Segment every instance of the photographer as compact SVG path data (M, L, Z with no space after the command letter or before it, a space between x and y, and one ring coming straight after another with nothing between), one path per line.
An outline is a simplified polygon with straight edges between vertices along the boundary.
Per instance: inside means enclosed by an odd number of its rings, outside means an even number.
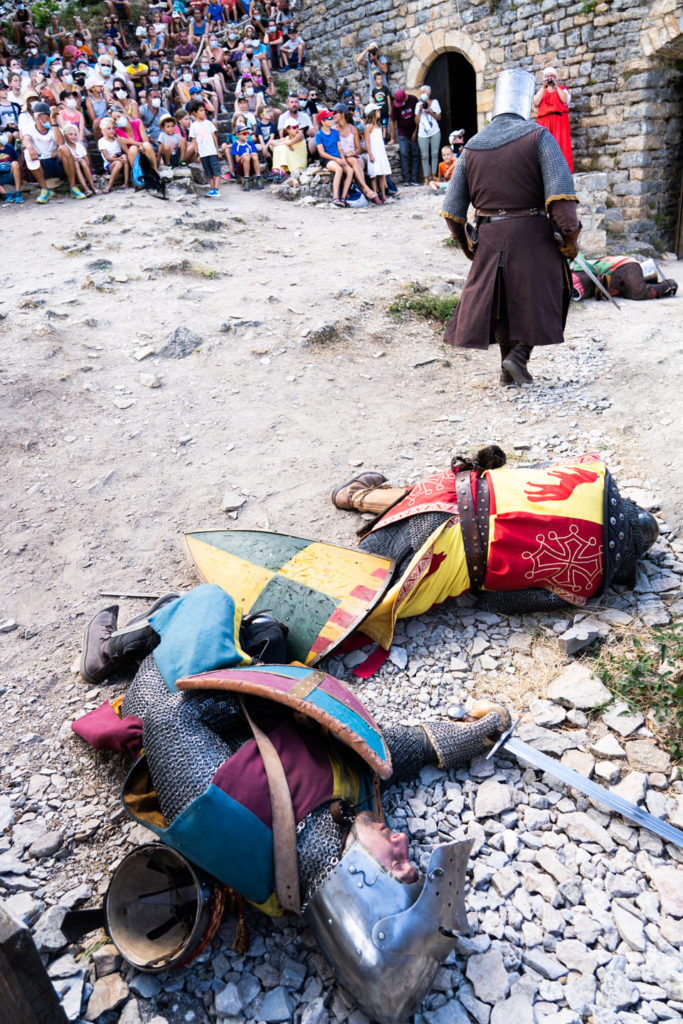
M379 54L378 46L372 42L364 51L356 56L356 62L362 67L365 63L370 89L372 90L375 85L375 80L374 76L376 72L380 72L382 76L382 84L387 87L388 62L386 57Z
M536 93L533 100L537 123L547 128L559 144L571 171L573 169L572 152L569 121L569 112L570 94L564 85L559 82L556 67L548 66L543 73L543 83L541 87Z

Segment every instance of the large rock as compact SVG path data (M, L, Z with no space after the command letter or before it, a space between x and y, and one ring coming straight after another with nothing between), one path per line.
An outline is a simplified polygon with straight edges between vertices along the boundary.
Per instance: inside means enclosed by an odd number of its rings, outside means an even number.
M95 1021L103 1014L120 1006L128 999L129 993L128 986L120 974L110 974L96 980L89 999L85 1019L89 1021Z
M637 729L644 723L644 717L642 713L636 710L632 710L624 701L618 701L608 709L602 717L603 722L610 728L617 732L623 737L627 737Z
M596 977L591 974L583 974L578 977L566 982L564 993L567 1004L570 1008L580 1014L582 1018L588 1015L590 1009L595 1000L597 985Z
M646 945L646 939L643 925L640 919L632 913L625 909L625 907L615 902L612 906L612 915L619 934L624 941L633 949L640 952L644 952Z
M568 971L557 959L540 950L532 949L525 952L523 956L524 963L534 971L551 981L555 981L561 977L567 975Z
M637 805L643 802L645 798L647 790L647 775L642 772L632 771L625 776L618 784L612 787L612 792L620 796L633 804Z
M550 700L557 702L566 707L575 708L586 710L603 705L612 699L612 694L587 665L579 662L567 666L550 684L547 695Z
M292 1019L295 1005L291 995L281 985L266 993L257 1016L259 1020L263 1020L269 1024L274 1024L277 1022L288 1021Z
M33 936L36 947L39 952L56 952L60 950L68 943L60 928L66 912L65 908L58 906L52 906L45 911L38 921L34 930Z
M558 646L561 652L568 656L573 654L589 645L601 636L606 636L609 632L609 627L604 623L592 617L588 617L573 625L558 638Z
M474 811L477 819L492 817L511 809L515 806L515 794L511 787L491 779L487 779L478 788L475 801Z
M497 1004L492 1010L490 1024L536 1024L536 1015L531 1001L526 995L517 994L511 996L503 1002Z
M613 852L617 845L609 834L595 819L585 812L574 812L558 816L558 826L567 833L570 839L577 841L597 842L607 853Z
M179 359L185 358L198 348L205 343L205 339L199 335L185 327L177 327L170 336L168 341L157 353L160 357Z
M661 902L661 910L663 915L678 918L683 917L683 869L670 865L666 865L657 868L652 872L651 880L659 894Z
M509 989L510 981L504 965L501 953L497 950L490 950L484 954L470 956L467 962L466 975L473 987L477 999L490 1004L497 1004L506 997Z
M609 971L602 978L597 999L597 1003L612 1010L621 1010L637 1004L640 1000L640 992L637 986L620 971Z
M648 773L659 772L669 772L671 764L670 757L656 746L654 742L647 740L633 740L625 744L627 758L631 768Z

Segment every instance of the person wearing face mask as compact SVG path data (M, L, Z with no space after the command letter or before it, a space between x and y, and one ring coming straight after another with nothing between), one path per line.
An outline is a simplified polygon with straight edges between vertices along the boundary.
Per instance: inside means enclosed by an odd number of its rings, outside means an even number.
M65 89L59 94L59 98L57 122L64 135L67 124L73 126L77 132L77 137L79 142L83 143L85 139L85 120L79 108L79 100L76 94Z
M183 107L190 101L191 97L190 91L196 84L194 74L189 67L183 70L179 75L173 86L172 92L173 102L176 109Z
M85 195L76 184L76 170L73 156L66 143L57 122L57 111L41 101L33 103L31 120L22 130L22 144L26 166L41 189L36 202L44 206L55 194L47 188L47 178L67 178L72 196L77 199L84 199Z
M163 106L160 92L157 88L151 87L148 92L145 102L141 102L139 114L150 140L156 150L158 147L159 139L161 132L161 122L171 116L168 110Z
M129 119L120 106L113 106L108 113L114 119L115 129L115 134L127 158L131 168L134 166L136 157L141 153L145 154L155 170L157 165L155 151L148 138L145 126L139 118Z
M0 128L0 191L5 193L4 203L23 203L23 198L21 192L21 170L19 157L12 143L14 137L4 128ZM0 98L4 89L0 86ZM0 117L2 116L0 107Z
M204 52L200 60L198 75L199 81L203 91L210 91L214 93L217 101L217 105L221 113L227 113L224 103L224 82L222 74L212 74L210 59L209 55L204 56Z
M88 90L85 102L85 111L89 122L92 127L93 135L96 142L101 136L100 122L107 114L108 103L104 91L104 87L100 84L94 83Z
M139 106L136 100L131 97L125 81L121 78L117 77L114 81L113 86L113 94L118 106L122 107L128 117L134 119L140 118Z
M438 162L441 133L439 123L441 119L441 110L439 102L431 97L431 87L423 85L420 91L420 98L416 108L415 115L418 127L417 141L421 157L424 182L427 186L430 180L437 177Z
M263 94L261 91L256 90L250 75L245 74L241 80L237 87L235 103L235 111L243 109L238 98L246 98L247 102L246 109L257 118L265 105Z
M19 0L14 13L13 26L14 37L16 45L22 48L24 47L26 38L34 33L35 29L32 12L23 0Z
M46 61L46 54L40 52L38 39L31 39L28 48L25 59L25 63L26 67L29 72L37 69L44 70Z

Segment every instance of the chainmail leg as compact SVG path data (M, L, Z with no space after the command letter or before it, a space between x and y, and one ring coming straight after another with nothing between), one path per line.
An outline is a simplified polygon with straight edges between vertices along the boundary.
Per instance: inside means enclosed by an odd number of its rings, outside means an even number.
M369 553L380 554L394 559L396 564L392 578L392 583L401 578L413 557L441 524L452 517L452 514L441 512L421 512L385 527L380 527L364 537L359 544L359 548Z
M343 851L343 845L346 831L344 827L333 820L330 811L330 803L325 803L305 817L297 826L297 845L298 867L302 905L302 913L315 891L326 879L338 863Z
M437 758L433 747L424 729L419 726L410 727L404 726L387 726L382 728L382 734L390 751L393 769L391 777L380 785L385 788L399 782L414 779L418 774L421 768L430 763L436 763Z
M513 591L476 591L477 608L508 615L516 615L537 612L549 612L568 607L567 602L553 593L540 587L536 587Z
M133 715L143 719L148 709L158 703L164 703L171 699L172 695L165 683L153 657L150 653L142 662L136 674L123 699L121 708L122 716Z

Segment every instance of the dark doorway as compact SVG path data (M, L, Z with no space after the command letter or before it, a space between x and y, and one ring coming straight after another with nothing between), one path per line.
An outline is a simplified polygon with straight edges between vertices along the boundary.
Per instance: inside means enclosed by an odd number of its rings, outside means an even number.
M462 54L452 51L440 55L430 67L424 80L425 84L431 87L434 98L438 99L442 109L441 132L442 144L447 143L449 133L455 129L464 128L466 141L478 132L476 98L476 80L474 68Z

